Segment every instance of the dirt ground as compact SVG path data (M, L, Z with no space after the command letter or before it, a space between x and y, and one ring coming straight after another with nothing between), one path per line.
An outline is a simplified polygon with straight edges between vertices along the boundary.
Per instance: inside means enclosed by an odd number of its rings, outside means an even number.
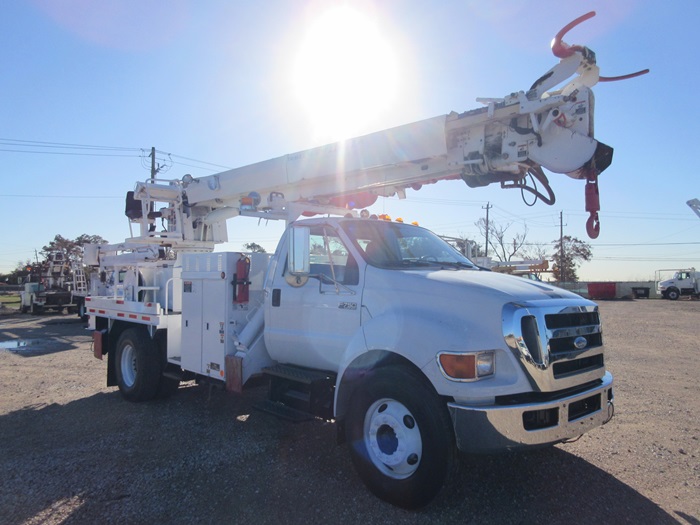
M171 399L139 404L125 402L115 388L105 388L106 362L92 358L90 336L82 322L70 315L0 315L0 522L5 524L182 523L356 523L381 524L448 523L473 524L566 524L675 523L700 525L700 301L635 300L601 302L608 367L615 376L616 415L611 423L582 437L577 442L525 453L464 458L458 478L431 506L418 512L403 511L377 500L366 490L352 467L346 445L336 445L334 425L320 421L292 424L251 408L266 393L261 386L239 396L186 382Z

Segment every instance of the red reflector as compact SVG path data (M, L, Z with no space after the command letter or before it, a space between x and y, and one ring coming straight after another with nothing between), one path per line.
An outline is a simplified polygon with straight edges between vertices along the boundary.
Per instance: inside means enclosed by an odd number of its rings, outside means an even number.
M118 300L117 299L116 304L122 304L123 306L124 302L123 300Z
M146 321L150 321L152 319L148 316L142 316L142 320Z
M137 319L137 315L133 314L129 314L129 318L132 319Z
M103 314L107 313L106 312L105 310L98 310L98 313Z
M117 317L125 317L125 314L123 313L117 313Z

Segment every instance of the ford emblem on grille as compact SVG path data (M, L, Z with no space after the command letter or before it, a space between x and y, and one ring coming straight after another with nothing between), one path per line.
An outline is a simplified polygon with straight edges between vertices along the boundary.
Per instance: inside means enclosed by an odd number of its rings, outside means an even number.
M573 343L576 349L584 349L588 344L588 340L584 337L580 336L575 339Z

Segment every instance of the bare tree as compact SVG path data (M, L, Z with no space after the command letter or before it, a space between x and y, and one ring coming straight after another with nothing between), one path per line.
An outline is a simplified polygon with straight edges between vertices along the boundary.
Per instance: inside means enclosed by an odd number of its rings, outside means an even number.
M479 244L468 238L465 234L461 233L456 237L445 236L441 235L440 237L454 247L464 255L474 257L478 257L483 256L483 249Z
M522 233L515 234L512 238L508 238L507 233L508 229L512 226L512 223L501 225L493 221L489 221L488 226L488 244L498 260L504 262L512 260L513 257L520 252L526 241L528 230L526 224ZM481 234L486 238L486 222L483 217L474 224L478 227Z
M538 242L527 243L527 244L521 251L521 255L523 259L528 260L541 261L549 263L550 258L550 244ZM538 278L542 279L542 271L532 271Z
M550 258L550 243L534 242L529 242L520 252L523 258L523 259L536 260L546 260Z

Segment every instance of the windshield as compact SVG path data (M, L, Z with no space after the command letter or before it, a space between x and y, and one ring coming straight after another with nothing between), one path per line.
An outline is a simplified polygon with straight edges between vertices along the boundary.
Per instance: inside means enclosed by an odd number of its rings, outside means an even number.
M453 247L428 230L416 226L400 223L377 220L364 219L344 221L341 226L359 249L367 262L372 265L384 268L424 268L437 266L455 268L477 268L472 262Z

